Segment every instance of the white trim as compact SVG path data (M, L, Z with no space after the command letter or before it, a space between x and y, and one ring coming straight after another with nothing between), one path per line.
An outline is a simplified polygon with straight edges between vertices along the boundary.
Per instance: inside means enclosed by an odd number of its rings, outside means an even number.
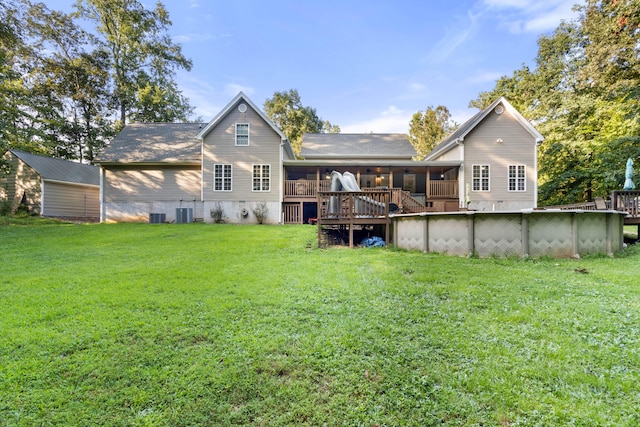
M491 168L489 164L473 164L471 174L471 192L491 192ZM478 178L479 180L479 189L475 189L475 185L474 187L476 177L474 175L474 170L477 166L479 167L480 175ZM487 178L483 177L482 173L484 169L486 166L487 174ZM483 183L486 178L487 185L487 190L483 189Z
M519 163L521 164L511 164L507 165L507 191L514 193L522 193L527 191L527 171L526 164ZM519 189L519 185L520 179L523 179L524 186L523 190ZM520 167L522 167L524 171L524 177L520 178L519 171ZM515 166L515 177L511 178L511 168ZM515 189L511 189L511 185L512 179L514 179L515 185Z
M444 145L439 144L426 156L424 160L431 160L443 155L449 151L457 144L463 142L464 138L476 128L494 109L494 108L500 104L514 117L535 140L536 144L540 144L544 141L544 137L511 105L505 97L500 97L483 110L478 113L459 127L459 135L454 132L457 137L446 142L446 137L443 141Z
M251 170L252 174L251 175L251 192L271 192L272 185L271 180L272 182L272 169L271 164L267 163L254 163ZM256 165L260 167L260 189L258 190L254 189L255 171L254 173ZM263 167L268 166L269 175L268 178L268 183L269 189L267 190L262 189L263 185Z
M201 160L200 163L200 167L201 175L200 173L201 181L200 196L200 201L204 202L204 189L205 183L204 168L205 160L204 145L204 141L202 138L200 141ZM203 205L203 217L204 215L204 203Z
M265 113L250 100L243 92L239 92L227 106L214 117L214 119L205 126L195 138L202 139L219 123L240 100L242 100L247 104L280 136L282 140L287 140L287 138L277 126L267 117Z
M45 206L45 180L41 178L41 182L40 207L40 216L45 216L44 208Z
M213 182L212 191L217 192L233 192L233 164L229 163L213 163ZM216 166L222 166L222 176L220 177L222 185L222 189L217 191L216 186ZM230 186L229 190L225 189L225 167L229 165L230 171Z
M246 122L239 122L235 123L235 146L250 146L250 123ZM247 135L241 134L239 135L238 130L239 126L246 126L247 131ZM246 137L246 144L239 144L238 141L238 136Z
M104 177L103 179L104 169L100 166L99 175L100 188L99 193L99 220L101 223L104 222Z
M87 187L92 187L96 188L100 187L100 184L96 185L94 184L78 183L66 181L49 179L44 179L43 177L42 181L45 182L49 182L53 183L69 185Z

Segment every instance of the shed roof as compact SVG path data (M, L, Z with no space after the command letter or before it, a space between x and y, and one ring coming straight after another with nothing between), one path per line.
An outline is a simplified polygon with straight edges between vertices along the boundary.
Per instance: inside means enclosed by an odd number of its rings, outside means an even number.
M128 125L117 135L97 158L96 163L186 163L199 163L201 159L201 142L196 137L207 123L133 123Z
M355 158L364 159L368 158L391 159L402 159L411 160L417 153L405 134L369 134L315 133L313 134L304 134L302 142L301 157L308 159L330 158L351 159Z
M30 153L15 149L11 149L10 152L36 171L43 179L47 180L99 186L99 168L96 166L84 164L62 159L54 158L36 154Z

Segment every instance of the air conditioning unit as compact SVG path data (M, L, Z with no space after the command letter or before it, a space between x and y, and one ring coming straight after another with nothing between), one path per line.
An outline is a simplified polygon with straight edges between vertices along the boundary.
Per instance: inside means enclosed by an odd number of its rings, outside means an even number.
M193 209L191 208L176 208L176 223L189 223L193 222Z
M149 223L152 224L160 224L165 222L166 218L166 214L164 213L150 213L149 216Z

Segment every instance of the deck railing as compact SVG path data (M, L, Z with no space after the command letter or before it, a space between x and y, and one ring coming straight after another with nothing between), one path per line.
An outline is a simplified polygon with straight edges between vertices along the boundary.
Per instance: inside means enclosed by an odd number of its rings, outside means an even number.
M430 192L428 197L433 198L458 198L458 180L429 180L430 186Z
M640 222L640 191L636 190L631 191L613 191L611 194L611 204L613 210L627 212L627 216L625 219L625 223L635 223Z
M330 191L330 180L322 180L318 181L314 180L298 179L300 180L285 180L285 189L284 196L294 198L316 198L318 189L318 182L320 187L319 191ZM458 181L454 180L439 180L437 181L430 181L430 188L429 198L458 198ZM395 191L404 191L400 189L392 188L394 192L392 196L392 202L396 203L399 205L404 205L401 194L396 194ZM365 189L361 191L379 191L379 188Z
M345 220L351 222L367 219L388 218L391 192L388 190L382 190L372 191L371 190L358 192L318 192L319 219L324 220Z
M291 197L310 198L315 198L317 195L318 181L312 180L298 179L300 180L285 180L285 196ZM330 181L326 180L319 181L320 191L328 191L330 188Z

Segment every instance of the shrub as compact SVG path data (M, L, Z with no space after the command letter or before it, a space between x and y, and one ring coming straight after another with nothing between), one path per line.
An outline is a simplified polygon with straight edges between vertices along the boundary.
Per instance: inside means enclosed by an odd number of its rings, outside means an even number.
M256 218L259 224L263 224L265 219L266 219L268 212L268 208L266 202L262 201L257 203L255 207L252 210L252 211Z
M11 214L11 203L7 200L6 200L0 203L0 216L6 216Z
M219 224L224 222L225 215L224 214L224 210L222 205L220 202L216 202L214 206L210 211L211 218L213 219L215 223Z

